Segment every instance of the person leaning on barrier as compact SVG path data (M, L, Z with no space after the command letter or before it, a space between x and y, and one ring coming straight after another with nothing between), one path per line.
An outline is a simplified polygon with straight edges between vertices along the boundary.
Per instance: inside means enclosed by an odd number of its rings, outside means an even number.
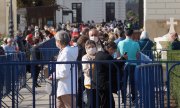
M92 78L93 78L94 74L94 64L85 63L83 64L82 65L82 70L84 74L84 84L87 94L87 107L89 108L93 107L94 108L96 107L96 95L95 97L96 91L94 83L91 84L91 78L92 80L92 82L95 82ZM82 61L93 61L95 59L95 55L97 51L96 45L94 41L90 40L86 41L85 47L86 51L87 54L82 57ZM90 101L93 100L93 102ZM90 104L93 103L93 105ZM91 94L92 92L92 96Z
M101 63L99 64L95 64L95 72L94 79L98 80L98 84L96 81L96 88L97 86L96 90L99 90L100 106L103 108L107 108L107 107L109 108L110 106L110 101L111 101L112 105L112 108L116 107L115 106L115 102L112 94L114 92L116 92L114 89L114 88L116 85L116 83L114 83L117 78L116 74L115 76L116 72L115 68L111 65L111 69L109 72L109 68L110 68L108 63ZM114 60L112 56L116 51L117 47L116 43L112 42L107 42L109 43L106 43L105 47L105 51L101 51L97 52L96 56L95 57L95 61L104 60ZM109 93L110 93L109 88L111 84L112 86L111 98L112 100L110 100L110 96ZM111 81L110 83L109 74L111 74ZM110 72L112 73L109 73Z
M180 50L180 41L178 39L178 34L176 33L171 33L170 39L171 37L170 41L171 39L170 49L173 50Z
M77 82L76 80L78 76L78 75L75 70L75 65L67 64L56 64L56 72L53 73L53 75L49 76L49 80L56 79L57 79L57 102L57 108L71 108L71 107L75 108L76 106L76 86ZM58 31L55 36L56 42L56 46L60 49L59 54L57 60L57 62L76 61L77 60L78 52L78 47L73 47L69 46L70 38L67 32L63 31ZM73 91L71 91L72 89L73 87ZM73 102L71 101L73 98ZM72 76L73 78L70 77ZM72 82L74 83L71 83Z
M30 56L31 60L32 61L36 61L40 60L41 57L39 49L39 45L40 39L39 38L35 38L33 39L34 43L34 44L30 50L31 52L31 58ZM35 68L34 77L35 87L42 87L38 84L37 80L42 67L41 66L40 64L35 64ZM34 70L30 70L32 71ZM34 72L30 72L32 73Z
M127 53L127 60L138 60L139 58L139 54L140 48L138 42L133 41L132 38L133 33L133 29L129 28L128 27L125 31L126 39L122 41L121 40L118 44L118 58L120 55L124 55L124 53ZM134 76L135 68L137 64L136 63L132 63L128 62L127 64L126 62L125 74L124 74L126 78L126 83L127 85L127 81L128 77L129 77L131 89L132 98L130 98L132 102L135 102L135 87ZM124 95L126 95L125 93Z

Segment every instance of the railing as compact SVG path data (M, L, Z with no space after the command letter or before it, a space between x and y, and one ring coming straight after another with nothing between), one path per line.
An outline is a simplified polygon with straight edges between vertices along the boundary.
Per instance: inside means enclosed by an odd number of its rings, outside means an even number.
M12 65L8 65L5 63L12 62L18 62L25 61L26 59L25 53L19 52L21 53L7 53L6 55L2 56L0 56L0 63L4 63L5 64L1 64L0 69L0 87L0 93L1 99L7 97L8 97L13 101L15 101L15 99L10 96L16 95L18 97L17 100L18 103L18 99L22 100L23 98L23 96L19 94L19 92L26 84L26 65L15 65L17 66ZM3 105L7 107L7 103L6 105L2 100ZM17 92L12 92L12 91L16 91ZM0 104L0 106L4 106L2 105Z
M89 104L96 108L102 106L102 97L108 108L112 108L114 105L119 108L124 107L151 108L155 108L157 107L162 108L166 107L171 108L170 98L171 94L170 89L170 73L175 67L179 65L180 61L160 61L159 56L161 52L151 51L144 51L143 53L149 56L153 60L152 62L146 61L105 61L71 62L56 62L52 58L58 54L59 49L55 48L41 48L37 49L40 54L40 59L33 61L26 61L25 53L19 53L9 54L0 57L1 62L0 65L0 72L1 76L0 81L0 91L1 99L8 96L12 101L11 105L7 105L4 100L0 105L5 107L10 106L14 108L20 106L19 101L23 100L23 96L18 92L24 87L28 89L32 94L32 107L35 108L38 103L36 99L35 76L35 66L39 65L48 67L48 75L49 75L56 71L56 64L66 64L70 66L71 72L70 74L73 79L70 80L72 85L74 81L79 83L75 83L74 88L71 84L71 95L74 93L72 93L75 89L76 101L77 99L75 107L79 106L84 107L87 105L82 100L82 94L85 89L83 80L84 72L78 73L78 71L83 69L78 69L78 65L86 64L90 64L90 74L91 84L95 83L89 91L90 94L89 99ZM53 79L50 83L53 85L49 99L49 107L56 107L56 96L57 81ZM32 81L30 84L33 88L28 87L26 76L26 66L28 65L31 67ZM103 67L107 71L106 76L107 81L100 81L102 74L99 70ZM124 62L132 63L137 64L145 64L143 65L133 66L125 65ZM96 77L93 76L92 69L92 64L95 64ZM101 85L102 82L106 82L106 87ZM165 101L165 95L168 98ZM114 98L117 101L113 101ZM105 87L106 89L102 88Z
M164 108L166 102L168 104L167 108L170 108L170 103L168 102L170 99L170 86L169 81L170 83L169 75L168 73L171 72L171 68L168 72L167 69L163 72L163 65L161 64L180 63L176 61L158 62L145 62L145 65L140 65L134 68L136 70L133 75L133 67L129 66L122 67L122 63L125 61L103 61L81 62L50 62L46 61L42 62L24 62L12 62L0 63L0 69L4 70L0 70L1 77L0 80L1 100L4 96L11 95L12 102L10 106L14 108L16 107L20 107L19 98L20 83L22 78L26 78L26 74L21 74L19 74L22 69L24 73L24 69L19 68L22 67L26 68L26 65L31 65L32 69L32 73L33 79L31 83L32 85L32 107L35 108L38 103L36 99L36 91L35 84L34 80L35 70L34 66L38 64L39 65L48 66L49 73L57 71L55 68L57 64L64 64L69 65L71 70L69 74L72 77L70 82L71 86L70 91L71 96L76 95L76 100L78 100L73 102L77 103L72 107L79 107L78 101L82 100L77 95L80 94L82 95L83 93L78 92L78 89L84 90L84 82L77 83L79 78L78 75L78 65L85 64L95 64L95 74L92 74L92 71L90 71L91 82L93 89L89 89L90 95L89 99L90 105L94 105L96 108L102 106L100 105L106 104L107 108L111 108L115 106L119 108L121 107L152 108ZM57 96L56 91L57 86L56 74L51 82L52 86L52 91L49 98L50 99L48 107L52 108L53 107L57 107L56 98ZM135 64L143 63L143 61L128 61L128 63L137 63ZM101 68L106 69L108 73L102 73ZM81 106L85 108L85 103L81 101ZM168 98L166 101L164 98L165 94ZM4 88L8 88L7 89L6 93L4 93ZM92 70L92 65L90 65L90 70ZM5 60L2 56L1 61ZM78 84L81 84L80 88L79 89ZM103 76L105 79L100 78ZM82 76L85 73L81 73ZM80 79L84 79L81 76ZM163 80L167 78L167 81ZM63 79L57 80L62 81ZM96 100L94 104L94 99Z

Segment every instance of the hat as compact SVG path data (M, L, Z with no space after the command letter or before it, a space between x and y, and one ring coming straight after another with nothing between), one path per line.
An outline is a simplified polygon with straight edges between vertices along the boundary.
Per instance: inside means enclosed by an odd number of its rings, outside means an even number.
M28 34L30 35L27 35L26 40L28 40L33 39L33 35L32 34Z
M74 28L72 33L72 37L79 37L79 33L77 28Z

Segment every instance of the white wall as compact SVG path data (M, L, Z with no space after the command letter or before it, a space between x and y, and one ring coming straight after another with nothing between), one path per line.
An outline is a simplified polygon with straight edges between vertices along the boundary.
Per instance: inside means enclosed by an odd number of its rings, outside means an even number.
M124 20L126 17L126 8L125 6L126 0L57 0L57 4L60 4L65 6L69 8L70 9L72 9L72 3L82 3L82 21L87 22L89 20L94 20L96 22L102 22L103 18L105 21L106 17L106 9L105 5L107 5L104 3L109 2L115 2L115 18L118 19ZM57 22L61 22L62 20L62 14L61 12L63 11L57 11L57 15L56 18Z

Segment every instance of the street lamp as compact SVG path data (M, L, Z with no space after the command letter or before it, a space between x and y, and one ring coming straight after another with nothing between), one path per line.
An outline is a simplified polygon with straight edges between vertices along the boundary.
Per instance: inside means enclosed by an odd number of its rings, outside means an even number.
M12 6L13 8L12 4L12 0L10 0L9 14L9 36L12 38L14 34L14 30L13 17L13 11Z

